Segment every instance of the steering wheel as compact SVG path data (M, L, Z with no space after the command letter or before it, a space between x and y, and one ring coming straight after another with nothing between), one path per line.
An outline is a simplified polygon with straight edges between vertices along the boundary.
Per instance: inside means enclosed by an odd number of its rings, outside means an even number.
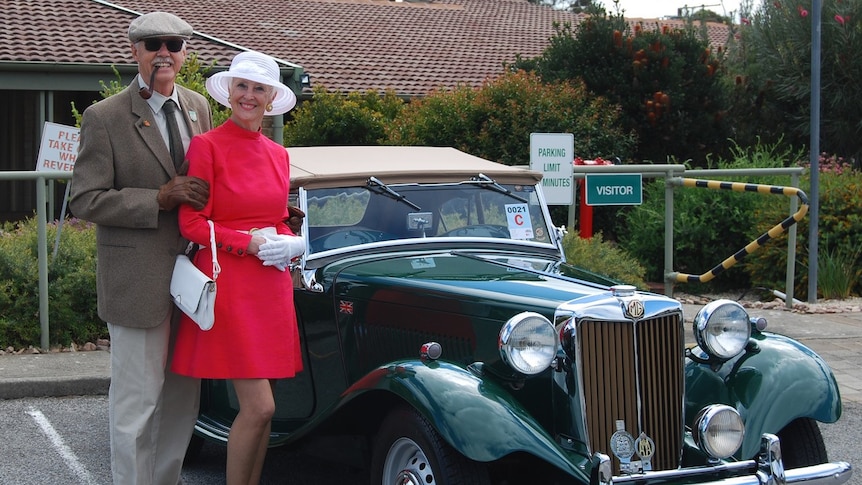
M442 234L439 236L446 237L484 237L510 239L511 237L510 233L507 227L499 225L485 224L479 224L477 225L471 225L455 229Z
M397 236L382 231L360 228L348 228L334 231L317 238L309 242L312 252L317 252L380 241L396 239Z

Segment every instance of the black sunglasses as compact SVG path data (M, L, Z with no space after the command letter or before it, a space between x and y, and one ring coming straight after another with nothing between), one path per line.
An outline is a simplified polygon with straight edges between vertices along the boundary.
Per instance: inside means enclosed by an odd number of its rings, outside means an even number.
M167 47L168 51L175 53L181 51L184 45L185 41L181 39L171 39L149 38L144 40L144 46L147 51L154 52L158 52L163 44Z

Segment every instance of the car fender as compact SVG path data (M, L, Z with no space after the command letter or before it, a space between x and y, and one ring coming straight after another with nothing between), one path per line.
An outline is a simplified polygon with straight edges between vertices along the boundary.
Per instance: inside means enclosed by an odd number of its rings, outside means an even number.
M736 407L745 422L745 438L738 457L749 458L756 455L760 447L760 438L763 433L776 433L797 418L806 417L827 423L836 422L841 414L841 401L837 383L831 370L825 361L811 349L792 339L776 334L764 333L754 335L746 351L735 359L724 363L716 371L709 365L686 360L686 413L688 426L701 408L711 403L721 403Z
M523 408L510 394L494 382L483 379L462 366L443 361L401 360L375 369L346 390L342 397L350 400L350 395L363 394L373 390L390 392L396 395L423 415L447 443L460 453L474 461L485 462L493 461L515 452L529 453L584 481L590 480L580 467L589 460L568 453L558 446L554 440ZM573 463L573 458L580 458L583 462Z

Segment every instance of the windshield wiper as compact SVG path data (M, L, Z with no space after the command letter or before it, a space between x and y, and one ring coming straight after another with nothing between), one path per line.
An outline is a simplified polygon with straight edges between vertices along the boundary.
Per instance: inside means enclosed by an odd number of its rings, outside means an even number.
M372 175L368 180L366 185L373 191L378 194L385 195L397 201L408 205L417 211L421 211L421 207L408 200L407 198L392 189Z
M479 186L490 189L509 196L524 203L529 203L528 200L515 194L508 189L499 184L494 180L484 174L479 173L477 177L473 177L471 180L475 182L479 182Z

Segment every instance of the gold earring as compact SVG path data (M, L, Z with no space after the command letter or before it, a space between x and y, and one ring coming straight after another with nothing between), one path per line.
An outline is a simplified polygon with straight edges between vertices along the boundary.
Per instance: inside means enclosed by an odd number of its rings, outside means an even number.
M266 110L267 112L271 112L273 109L273 105L270 103L269 102L266 106Z

